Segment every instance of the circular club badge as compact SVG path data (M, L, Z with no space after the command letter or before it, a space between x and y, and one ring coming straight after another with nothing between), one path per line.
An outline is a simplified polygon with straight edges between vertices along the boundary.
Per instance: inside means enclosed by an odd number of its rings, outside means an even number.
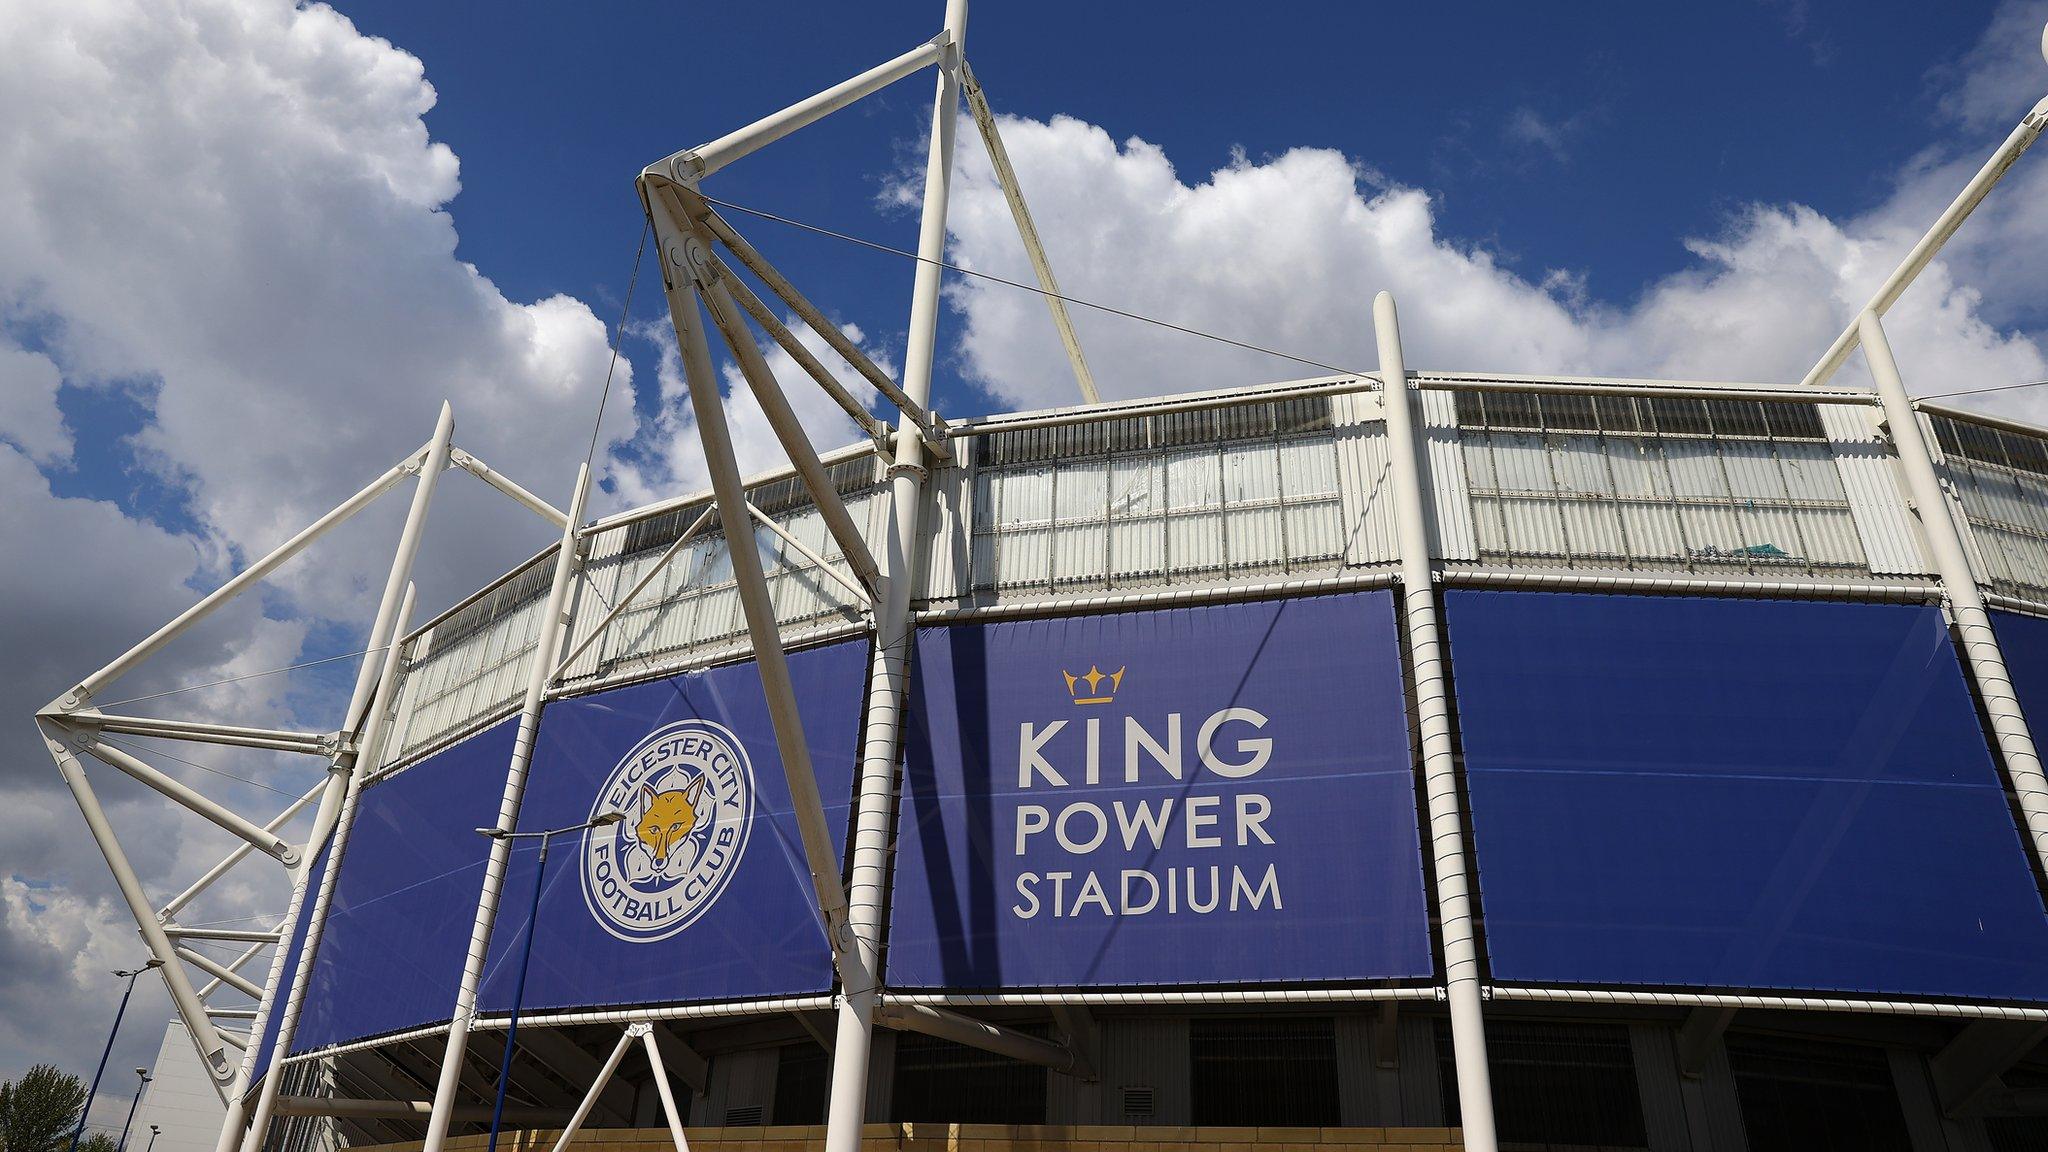
M590 815L611 810L625 814L623 822L584 831L581 876L586 905L609 934L630 942L656 942L678 933L711 907L727 885L745 850L753 814L754 784L746 749L729 729L708 721L690 718L652 731L615 766L597 792Z

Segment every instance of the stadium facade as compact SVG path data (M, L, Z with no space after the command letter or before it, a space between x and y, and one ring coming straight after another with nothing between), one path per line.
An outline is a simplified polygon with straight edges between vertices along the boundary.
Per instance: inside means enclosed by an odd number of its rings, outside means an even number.
M1047 292L1057 291L961 48L964 4L938 39L768 120L650 167L641 179L714 489L586 522L584 476L563 513L456 447L448 413L421 451L38 717L231 1110L220 1149L478 1145L495 1122L533 1141L1023 1149L1214 1145L1996 1150L2048 1147L2048 791L2028 720L2048 717L2048 431L1908 397L1879 318L2043 126L2038 106L1807 379L1797 384L1660 381L1407 370L1392 298L1359 307L1379 346L1379 371L1103 404L1055 294L1050 296L1086 405L947 422L927 410L954 117L936 116L908 357L900 381L839 347L902 417L893 428L848 405L872 440L818 455L802 437L746 318L828 390L840 387L782 325L817 314L699 192L717 168L918 69L937 64L940 110L968 95ZM105 714L95 695L180 630L409 477L415 496L347 716L333 735ZM561 542L416 629L406 580L438 475L464 468L552 522ZM89 754L241 836L247 846L166 905L142 892L80 766ZM103 736L220 742L327 758L331 778L267 824L221 808ZM178 913L245 855L272 856L295 878L289 915L264 932L181 926ZM743 479L735 469L713 375L711 331L721 335L790 455L789 467ZM1871 383L1835 372L1860 345Z

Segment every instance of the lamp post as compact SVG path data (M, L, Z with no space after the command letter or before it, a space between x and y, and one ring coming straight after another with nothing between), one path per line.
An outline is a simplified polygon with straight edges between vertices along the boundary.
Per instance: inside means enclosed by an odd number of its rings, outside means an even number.
M160 1131L160 1126L153 1124L149 1126L150 1138L146 1146L145 1152L153 1152L153 1143Z
M103 1052L85 1102L81 1109L77 1126L71 1136L69 1152L76 1152L86 1124L88 1115L113 1047L126 1006L132 994L136 977L141 973L162 966L163 960L153 957L135 970L115 970L112 974L126 979L127 983Z
M116 1152L125 1152L125 1145L133 1119L145 1087L152 1079L147 1068L138 1067L134 1070L138 1076L138 1086L136 1094L124 1124Z
M477 828L478 833L495 840L537 839L539 843L537 867L526 935L515 983L514 997L497 1084L487 1152L496 1152L509 1083L509 1072L514 1053L519 1015L537 923L538 907L543 886L550 842L553 836L616 824L626 819L622 812L607 811L579 824L540 831L520 832L497 828Z

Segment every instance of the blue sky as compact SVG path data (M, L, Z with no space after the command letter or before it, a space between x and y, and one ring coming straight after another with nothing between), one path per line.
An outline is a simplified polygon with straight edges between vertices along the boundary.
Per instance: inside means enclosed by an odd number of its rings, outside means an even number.
M0 7L0 157L0 584L0 714L22 717L421 443L443 398L455 404L458 443L558 503L584 453L641 222L631 179L641 168L913 46L937 30L938 3L495 6L342 0L336 10L275 0L21 0ZM1785 380L1799 376L2048 82L2038 46L2048 0L1990 4L1402 5L981 4L967 39L1064 286L1072 293L1351 367L1375 366L1366 313L1375 290L1398 294L1411 366ZM0 1077L42 1058L89 1067L110 967L134 961L133 928L44 753L21 723L0 736ZM1910 384L1922 392L2047 378L2048 154L2030 155L1887 321ZM715 175L714 195L908 248L932 85L927 73ZM396 509L373 513L120 685L136 695L274 669L352 649L381 585ZM598 454L603 510L696 488L702 477L652 274L643 279ZM1006 288L954 280L942 329L936 404L951 415L1075 400L1041 302ZM734 216L753 240L884 363L900 363L911 270L903 261ZM1310 371L1081 311L1075 319L1106 395L1132 396L1301 376ZM545 528L465 477L448 478L419 564L424 616L547 543ZM330 727L351 668L341 663L164 698L189 712L244 724ZM153 891L176 890L223 847L210 829L164 824L160 802L116 779L105 796ZM972 267L1029 278L973 131L962 132L949 255ZM236 921L282 907L275 876L235 883L203 914ZM210 765L295 792L318 767L208 754ZM194 785L256 810L277 797L165 761ZM727 400L740 450L765 463L759 411ZM852 438L836 412L813 396L801 413L821 444ZM2000 397L2005 410L2048 420L2048 395ZM143 1027L114 1062L129 1067L155 1050ZM136 1018L164 1020L162 996L142 990Z
M1255 14L1237 6L1055 3L979 6L970 14L969 54L998 112L1042 119L1061 113L1156 143L1191 177L1227 163L1236 149L1256 157L1302 146L1330 147L1436 195L1444 233L1494 250L1531 279L1554 267L1581 272L1593 297L1621 303L1692 260L1681 239L1718 231L1727 213L1748 202L1802 202L1832 216L1862 212L1889 194L1889 174L1943 131L1930 72L1963 53L1984 30L1991 4L1426 5L1278 4ZM629 181L645 162L712 137L921 40L933 30L940 4L599 6L508 22L481 4L428 5L352 0L338 6L363 28L419 55L441 97L426 124L462 157L461 255L482 265L516 299L565 290L596 301L621 290L640 214ZM876 212L876 188L895 160L918 148L931 84L924 75L719 175L719 195L910 248L915 217ZM862 290L892 262L757 223L749 230L821 298L874 331L901 325L899 299ZM622 64L625 45L670 46ZM1987 153L2002 129L1974 142Z

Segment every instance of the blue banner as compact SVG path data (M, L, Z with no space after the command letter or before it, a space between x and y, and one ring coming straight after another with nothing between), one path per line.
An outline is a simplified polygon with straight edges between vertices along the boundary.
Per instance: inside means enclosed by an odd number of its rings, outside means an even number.
M1317 598L921 629L916 642L888 961L890 987L971 989L1423 979L1432 972L1411 757L1391 595L1377 592Z
M361 791L292 1047L295 1052L447 1020L451 1015L483 877L488 842L474 830L495 823L517 724L508 719Z
M1447 610L1487 947L1494 979L1523 984L1624 984L2027 1000L2048 999L2048 918L1941 613L1930 606L1463 591L1448 594Z
M1992 611L1990 615L2016 698L2038 741L2048 742L2048 619L2003 611Z
M832 965L757 667L750 661L549 704L543 716L519 824L521 831L574 826L607 811L625 816L619 824L555 838L547 864L524 1002L525 1009L711 1001L826 992L833 983ZM790 654L789 665L815 776L841 856L849 817L869 648L865 639ZM522 839L514 852L487 963L480 1005L493 1013L509 1010L538 867L538 842Z

